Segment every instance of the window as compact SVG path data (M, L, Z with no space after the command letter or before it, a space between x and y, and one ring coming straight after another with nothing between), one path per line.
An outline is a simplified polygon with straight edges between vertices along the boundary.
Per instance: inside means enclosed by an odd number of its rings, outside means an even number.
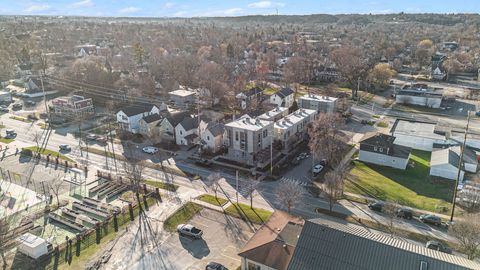
M261 270L261 267L260 266L255 264L251 262L248 262L248 270Z
M420 270L427 270L428 268L428 263L425 261L421 261L420 266Z
M239 139L238 131L236 131L235 134L235 140L238 141Z
M383 153L383 148L379 148L379 151Z
M183 132L180 130L180 134L181 136Z
M264 130L263 132L263 136L264 138L268 136L268 130Z
M210 139L210 137L208 135L207 138L208 142Z
M377 151L377 147L375 145L374 147L374 151Z

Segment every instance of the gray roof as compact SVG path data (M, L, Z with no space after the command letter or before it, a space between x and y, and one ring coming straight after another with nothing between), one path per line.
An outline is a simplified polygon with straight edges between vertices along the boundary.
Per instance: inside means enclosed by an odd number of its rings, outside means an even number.
M209 123L207 127L207 128L214 137L215 135L215 137L224 133L224 125L220 123Z
M173 127L175 127L182 121L187 117L190 117L189 113L186 111L179 111L181 112L176 112L171 114L165 118Z
M198 119L191 117L186 117L178 124L184 127L183 128L187 131L193 129L198 128Z
M159 114L153 114L146 116L141 119L147 123L151 123L162 119L163 117Z
M128 117L143 113L151 111L153 107L156 107L156 105L150 104L136 104L138 105L134 105L128 106L118 111L123 111Z
M432 152L431 157L430 166L437 166L449 164L457 168L458 168L460 157L459 153L457 153L451 149L450 148L446 148L446 149L437 150ZM463 166L462 169L464 169Z
M294 91L290 88L286 87L279 90L279 91L275 93L277 95L281 97L282 98L284 98L294 93Z
M411 150L411 148L404 146L394 144L395 138L396 137L385 134L379 133L370 133L365 136L360 143L360 150L377 153L405 159L409 157Z
M480 269L480 265L464 258L436 251L385 235L370 232L363 227L351 224L342 224L322 219L306 221L288 268L290 270L320 269L325 270L358 270L385 269L394 270L419 269L422 261L428 264L426 269L447 270Z

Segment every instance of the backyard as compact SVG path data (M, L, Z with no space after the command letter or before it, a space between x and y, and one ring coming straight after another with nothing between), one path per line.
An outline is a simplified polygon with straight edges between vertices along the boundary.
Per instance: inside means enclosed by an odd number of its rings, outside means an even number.
M452 181L429 177L430 158L431 152L418 151L414 150L411 155L410 161L413 162L413 166L408 166L405 171L397 169L364 163L359 161L354 161L354 166L347 178L345 185L345 191L358 194L376 199L393 201L411 207L441 213L448 213L451 208L451 202L453 194L454 184Z

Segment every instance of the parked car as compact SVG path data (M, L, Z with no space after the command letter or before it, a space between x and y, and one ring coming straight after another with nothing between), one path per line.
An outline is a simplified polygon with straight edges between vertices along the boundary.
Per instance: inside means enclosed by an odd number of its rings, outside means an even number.
M373 202L368 204L368 208L374 211L381 212L382 212L384 205L384 203L382 202Z
M216 262L209 262L205 268L205 270L228 270L228 268L227 268L221 264Z
M432 240L427 242L425 247L430 249L435 250L446 253L451 254L452 252L452 250L451 249L440 242L438 241Z
M150 154L154 154L158 152L158 148L152 146L148 146L146 147L145 147L141 150L144 152Z
M474 114L479 117L480 117L480 111L478 111Z
M26 102L25 100L25 104L28 106L33 106L37 103L36 102L31 100L27 100Z
M300 153L298 157L301 161L302 160L308 157L309 155L307 153L303 152L301 154Z
M0 112L9 112L9 111L8 107L4 105L0 105Z
M107 141L107 137L103 136L100 136L96 138L96 141L100 143L106 143Z
M211 161L207 159L200 159L202 160L198 160L194 163L197 165L205 167L211 167L213 165L212 161Z
M440 226L441 224L441 218L435 215L429 214L424 214L420 216L420 220L425 223L434 224L432 225Z
M59 144L59 149L63 151L71 151L71 147L69 145L65 144L61 144L60 146Z
M11 129L6 129L6 137L9 138L13 138L17 136L17 134L15 130Z
M197 228L190 224L181 224L177 226L177 231L180 235L184 235L192 237L196 239L200 239L202 237L203 233L203 231Z
M401 208L397 210L397 217L406 218L404 219L409 219L409 220L413 218L413 211L409 208Z
M16 103L12 105L12 108L16 110L19 110L23 108L23 105L20 103Z
M314 174L318 174L322 171L324 167L320 164L318 164L314 166L312 170L312 171Z
M96 134L90 133L88 134L84 137L88 140L96 140L98 136Z

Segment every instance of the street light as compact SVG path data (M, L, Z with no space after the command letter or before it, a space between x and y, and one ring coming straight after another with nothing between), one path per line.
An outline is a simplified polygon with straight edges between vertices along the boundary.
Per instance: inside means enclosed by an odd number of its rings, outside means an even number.
M458 164L458 168L457 177L455 182L453 199L452 204L452 209L451 213L450 222L454 221L453 220L455 210L457 193L458 185L460 179L462 168L463 159L466 142L469 127L470 119L470 111L467 111L467 123L464 135L464 140L460 147L461 151L459 160Z

